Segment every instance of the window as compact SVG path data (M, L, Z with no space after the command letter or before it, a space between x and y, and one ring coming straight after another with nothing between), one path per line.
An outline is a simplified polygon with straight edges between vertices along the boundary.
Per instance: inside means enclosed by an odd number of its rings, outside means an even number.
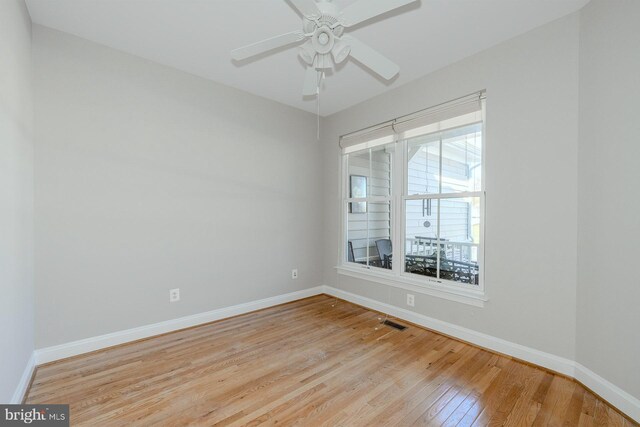
M482 123L477 123L454 129L408 139L405 144L407 151L406 175L407 189L404 195L405 239L405 253L404 272L473 285L479 285L480 214L481 206L482 136Z
M341 264L346 268L408 284L458 292L483 293L483 223L484 201L483 165L484 137L484 96L483 92L341 138L343 153L343 203L344 251Z
M392 228L391 198L392 188L392 161L393 145L382 145L377 147L362 150L347 156L348 188L348 197L345 202L347 215L347 251L348 261L367 266L386 268L384 244L388 246L390 255Z

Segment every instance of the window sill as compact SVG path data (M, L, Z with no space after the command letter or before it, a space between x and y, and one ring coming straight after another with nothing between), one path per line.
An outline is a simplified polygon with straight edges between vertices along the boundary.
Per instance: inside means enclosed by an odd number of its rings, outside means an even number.
M459 289L450 285L442 284L434 285L402 275L399 276L390 272L382 271L365 267L355 267L343 265L336 267L338 274L342 275L370 281L414 292L424 294L457 302L478 307L483 307L488 300L483 292L469 289Z

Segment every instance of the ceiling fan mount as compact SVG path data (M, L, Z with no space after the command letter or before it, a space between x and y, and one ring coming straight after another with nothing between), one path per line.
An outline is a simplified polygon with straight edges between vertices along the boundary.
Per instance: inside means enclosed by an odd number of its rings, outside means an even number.
M239 61L288 45L303 43L298 52L302 60L308 65L303 90L303 96L311 96L317 94L318 84L318 73L344 61L350 56L375 73L388 80L392 79L399 71L399 67L388 59L356 38L344 33L345 29L411 3L418 0L360 0L340 10L329 0L288 0L303 15L302 31L295 31L261 41L232 51L232 58Z

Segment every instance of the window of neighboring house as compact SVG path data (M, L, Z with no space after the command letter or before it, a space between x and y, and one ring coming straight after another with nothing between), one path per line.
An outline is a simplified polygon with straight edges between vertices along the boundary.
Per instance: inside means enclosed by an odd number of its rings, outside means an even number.
M372 129L341 138L343 150L343 266L380 277L388 277L396 281L459 291L483 292L484 156L484 91L444 105L389 122Z

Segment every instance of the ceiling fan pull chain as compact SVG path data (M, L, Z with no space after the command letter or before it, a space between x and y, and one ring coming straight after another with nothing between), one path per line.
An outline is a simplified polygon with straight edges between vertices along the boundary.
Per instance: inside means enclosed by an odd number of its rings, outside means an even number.
M318 75L316 92L317 110L317 139L319 142L320 138L320 100L321 84L325 77L325 73L324 70L320 71L319 69L318 71Z
M317 108L317 141L320 141L320 88L322 76L322 73L318 71L318 75L316 92Z

